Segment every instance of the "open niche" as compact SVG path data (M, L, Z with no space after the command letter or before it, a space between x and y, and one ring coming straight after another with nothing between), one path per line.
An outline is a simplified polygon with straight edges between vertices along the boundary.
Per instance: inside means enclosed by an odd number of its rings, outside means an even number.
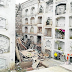
M42 27L38 27L38 33L42 34Z
M30 33L34 33L34 27L31 27L30 29Z
M65 39L65 29L55 29L55 38L58 39Z
M35 7L32 7L31 10L31 14L34 14L35 12Z
M30 36L30 38L32 42L33 44L34 42L34 36Z
M25 18L25 24L28 24L28 18Z
M52 26L52 18L50 17L48 17L46 23L47 26Z
M58 50L64 51L65 46L65 42L57 40L55 42L55 49Z
M25 16L28 16L28 9L26 9L25 12Z
M37 36L37 44L40 45L41 43L41 36Z
M25 27L25 33L28 33L28 27Z
M72 27L72 16L70 16L69 19L69 27Z
M42 16L39 16L38 19L38 24L42 24Z
M31 17L30 22L31 24L35 24L35 18L33 17Z
M64 27L65 25L65 17L60 17L56 18L56 27Z
M48 37L52 37L52 28L45 28L45 30L44 35Z
M39 8L39 13L43 13L44 11L43 6L41 4Z
M72 39L72 29L69 29L69 39Z
M24 37L24 41L25 41L29 38L28 37L26 34Z
M61 3L57 5L56 8L56 15L59 15L67 13L66 12L66 4L65 3Z

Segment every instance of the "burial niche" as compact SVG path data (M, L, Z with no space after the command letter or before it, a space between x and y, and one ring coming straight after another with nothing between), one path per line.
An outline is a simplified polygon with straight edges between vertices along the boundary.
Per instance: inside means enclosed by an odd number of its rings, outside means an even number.
M39 12L39 13L43 13L43 9L42 5L40 5Z
M10 51L10 39L6 36L0 34L0 54L5 53L11 52Z
M30 33L34 33L34 27L31 27L30 32Z

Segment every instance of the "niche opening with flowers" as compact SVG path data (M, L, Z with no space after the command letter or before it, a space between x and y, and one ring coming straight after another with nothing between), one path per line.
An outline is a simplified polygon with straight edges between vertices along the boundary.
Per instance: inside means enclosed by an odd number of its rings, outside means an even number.
M56 42L55 40L55 49L58 50L64 51L65 46L65 42L57 40Z
M65 37L65 29L55 29L55 38L60 39L64 39Z

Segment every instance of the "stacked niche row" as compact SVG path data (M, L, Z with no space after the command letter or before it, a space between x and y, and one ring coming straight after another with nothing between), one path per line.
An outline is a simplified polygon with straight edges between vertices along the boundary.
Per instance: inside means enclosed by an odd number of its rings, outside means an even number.
M27 35L25 34L23 38L24 42L26 42L29 38L31 41L31 43L35 44L33 43L37 44L36 43L35 39L38 37L35 36L30 34L29 36L29 34Z
M67 6L65 1L67 0L56 0L55 3L55 34L54 38L55 36L54 43L54 47L53 56L56 60L57 59L61 60L61 58L60 58L63 52L65 52L65 39L66 35L65 37L66 32L65 27L66 29L66 24L65 26L66 20L66 15L65 17L66 11L66 6ZM55 58L55 54L56 52L57 56Z
M38 16L37 23L38 24L42 24L42 16ZM30 20L30 25L31 23L32 25L35 24L35 17L31 17ZM29 24L28 21L29 23L29 19L28 18L25 18L24 22L25 20L25 26L27 24ZM51 23L51 20L50 21Z
M35 9L35 7L31 7L30 9L25 9L24 17L25 16L27 16L36 14Z

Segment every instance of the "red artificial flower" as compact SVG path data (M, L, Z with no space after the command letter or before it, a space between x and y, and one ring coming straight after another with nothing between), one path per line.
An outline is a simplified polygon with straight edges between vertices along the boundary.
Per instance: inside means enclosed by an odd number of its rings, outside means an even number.
M67 55L67 61L69 59Z
M62 30L62 32L65 32L65 30Z
M69 56L71 54L66 54Z
M58 29L61 31L63 29Z

